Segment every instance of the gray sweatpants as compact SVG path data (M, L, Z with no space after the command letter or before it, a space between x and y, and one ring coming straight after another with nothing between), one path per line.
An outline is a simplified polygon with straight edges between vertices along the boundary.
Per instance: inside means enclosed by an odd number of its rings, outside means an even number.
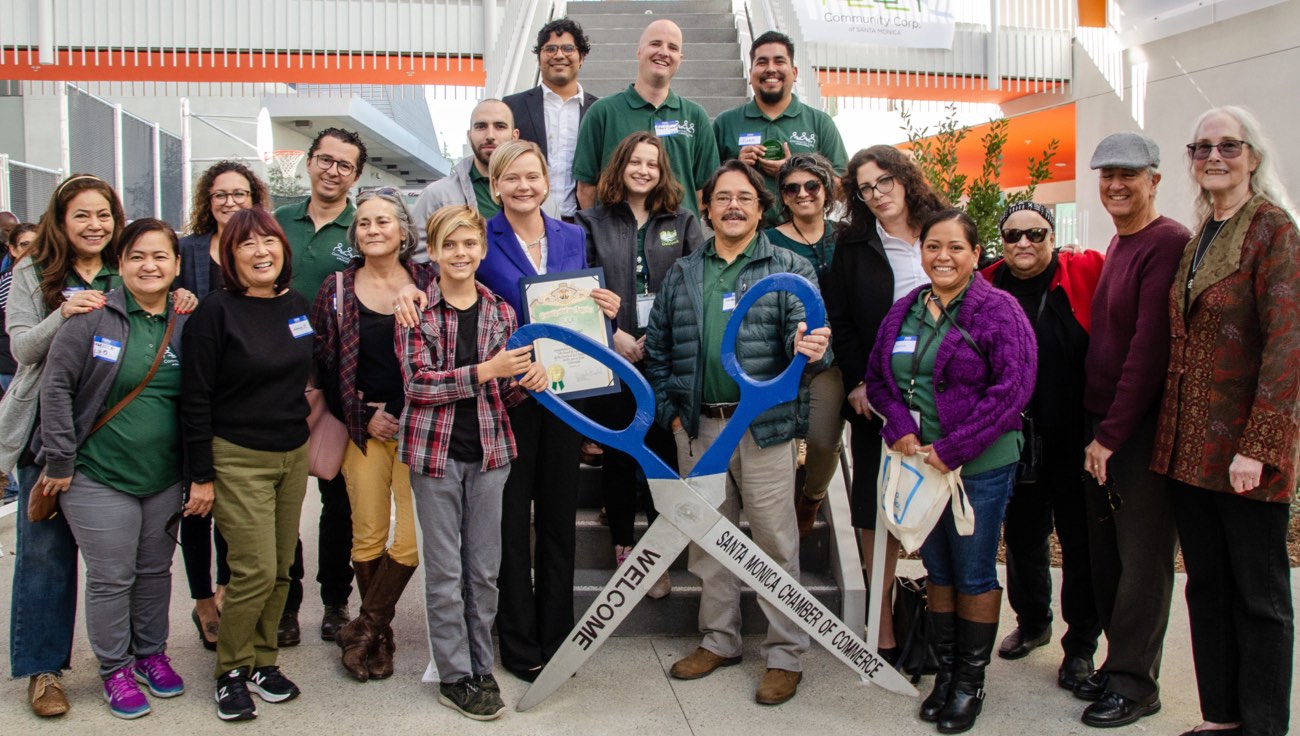
M494 661L491 631L497 612L498 597L497 580L501 557L501 528L502 492L510 471L509 465L482 473L479 464L448 459L444 478L435 478L412 471L411 483L422 540L427 622L431 654L441 682L451 683L471 675L491 675Z
M181 509L181 487L179 483L149 497L138 497L110 488L76 471L69 489L60 499L60 505L81 550L86 570L85 612L88 639L100 664L99 673L103 678L141 658L165 652L169 631L168 619L171 589L171 567L176 544L165 528L171 516Z

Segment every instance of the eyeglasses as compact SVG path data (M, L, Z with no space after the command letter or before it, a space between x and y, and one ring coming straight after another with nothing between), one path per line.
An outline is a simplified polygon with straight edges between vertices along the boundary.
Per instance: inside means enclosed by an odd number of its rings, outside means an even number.
M355 165L346 161L335 159L327 155L321 154L316 154L312 158L319 170L323 172L327 172L333 167L337 167L337 172L342 176L350 176L356 169Z
M892 176L883 176L877 180L876 184L859 184L858 191L858 195L861 200L865 202L872 198L874 194L882 195L887 194L893 190L895 183L895 178Z
M1099 490L1105 494L1106 508L1101 509L1098 519L1099 522L1105 522L1109 520L1123 508L1123 496L1115 490L1113 482L1109 478L1105 484L1100 484ZM1084 478L1085 482L1093 480L1092 477L1085 473Z
M738 203L742 206L750 206L756 203L758 199L756 195L748 193L733 194L729 193L718 193L713 195L712 201L724 205L728 205L734 202Z
M560 45L554 44L549 44L542 47L541 51L547 54L555 54L558 52L562 52L566 54L570 54L575 52L578 48L573 44L564 44Z
M786 196L794 197L799 195L801 189L809 194L814 196L822 190L822 183L814 179L799 183L788 183L781 186L781 192Z
M1039 244L1045 241L1049 233L1051 232L1049 228L1031 228L1029 229L1011 229L1003 230L1001 234L1004 243L1008 245L1013 245L1019 242L1022 237L1027 237L1030 242L1035 244Z
M1216 144L1205 142L1190 143L1186 146L1190 156L1194 159L1200 161L1207 160L1210 156L1212 149L1217 148L1221 158L1230 159L1239 157L1246 146L1251 146L1249 142L1232 139L1225 139Z
M225 204L228 200L232 201L236 204L243 204L248 198L251 193L247 190L235 190L230 192L222 191L215 191L210 194L211 202L221 205Z

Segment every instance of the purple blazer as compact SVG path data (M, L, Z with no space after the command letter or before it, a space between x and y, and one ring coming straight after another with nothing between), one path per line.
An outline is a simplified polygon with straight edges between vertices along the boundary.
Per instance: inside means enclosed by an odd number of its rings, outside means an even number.
M999 436L1022 427L1021 414L1033 394L1037 368L1037 347L1033 330L1015 298L976 275L968 289L954 321L966 329L988 359L988 364L970 347L957 329L950 329L938 347L934 370L935 401L944 436L934 443L934 450L948 467L957 468L980 456ZM881 325L867 365L864 379L872 408L886 420L882 435L889 446L908 434L921 435L898 388L891 366L892 350L908 311L926 286L922 285L894 304Z
M523 278L538 275L532 263L524 253L503 211L487 222L487 248L476 274L478 280L506 301L515 311L520 325L526 322L520 282ZM546 269L548 273L559 273L586 268L586 240L583 228L551 218L543 213L547 243Z

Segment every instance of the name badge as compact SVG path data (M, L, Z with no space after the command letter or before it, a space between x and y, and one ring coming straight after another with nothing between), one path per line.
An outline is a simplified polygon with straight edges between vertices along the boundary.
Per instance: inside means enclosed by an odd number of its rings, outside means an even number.
M654 121L654 128L655 134L660 137L665 137L677 135L679 131L679 124L677 120L669 121Z
M313 334L313 330L307 317L305 315L290 319L288 323L290 331L295 339L304 337Z
M112 363L118 362L122 348L122 342L96 335L93 339L93 347L92 352L93 358Z
M921 427L921 413L917 410L909 410L910 415L918 429Z
M641 329L647 328L655 297L654 293L638 294L636 300L636 305L637 327Z
M762 135L759 133L744 133L739 136L738 145L742 146L758 145L762 145Z
M733 292L723 294L722 301L722 310L725 312L729 312L734 310L737 303L736 294Z
M917 336L899 336L895 342L892 350L892 354L912 354L916 352L918 340Z
M85 287L73 286L64 288L61 293L65 300L69 299L76 293L85 290Z

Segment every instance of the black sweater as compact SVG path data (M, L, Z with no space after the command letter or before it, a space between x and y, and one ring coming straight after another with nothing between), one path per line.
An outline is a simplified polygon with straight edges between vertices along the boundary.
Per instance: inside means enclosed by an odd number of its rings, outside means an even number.
M304 297L292 290L273 298L252 297L219 290L208 294L191 317L183 334L183 370L182 416L190 475L196 482L213 479L212 438L218 437L248 449L276 452L291 451L307 442L309 408L304 393L312 364L313 335L309 331L296 338L290 328L290 320L305 319L294 324L305 325L309 307Z

